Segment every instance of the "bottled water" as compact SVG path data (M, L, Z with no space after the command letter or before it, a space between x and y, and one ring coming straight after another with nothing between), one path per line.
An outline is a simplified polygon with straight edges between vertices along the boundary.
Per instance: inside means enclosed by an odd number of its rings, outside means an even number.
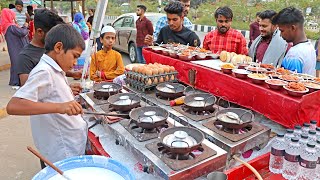
M294 131L292 129L288 129L287 128L286 133L284 137L286 144L289 144L291 140L291 138L296 137L294 135Z
M289 146L285 149L284 162L283 167L282 176L287 179L294 179L297 177L299 170L300 167L299 162L300 147L299 141L300 140L295 137L293 138L292 138L290 143Z
M320 139L320 127L317 127L316 130L316 135L317 139Z
M316 137L316 131L314 130L309 130L308 139L309 142L314 142L315 143L317 138Z
M320 138L318 138L316 142L317 142L316 145L316 149L318 158L316 170L316 175L317 179L320 179Z
M308 142L308 135L303 133L301 136L300 140L299 141L301 149L304 149L306 146Z
M298 138L300 138L302 133L302 130L300 125L296 125L294 128L294 136ZM320 128L319 129L320 131Z
M317 126L317 121L315 120L311 120L310 123L310 128L311 130L315 130Z
M309 130L310 130L310 124L308 123L303 123L302 132L303 133L308 134Z
M271 150L269 166L269 170L274 173L277 174L281 173L282 171L283 164L284 158L285 143L284 134L277 134L277 136L274 140L271 146Z
M302 150L300 157L300 169L298 177L298 179L305 180L313 180L317 177L315 177L317 161L318 159L317 152L315 148L315 143L313 142L309 142L304 150Z

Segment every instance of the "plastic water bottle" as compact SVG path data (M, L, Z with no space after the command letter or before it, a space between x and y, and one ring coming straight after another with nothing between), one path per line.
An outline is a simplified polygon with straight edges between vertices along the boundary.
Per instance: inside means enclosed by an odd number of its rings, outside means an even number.
M310 123L310 128L311 130L315 130L317 126L317 121L315 120L311 120Z
M282 176L287 179L294 179L297 177L299 170L300 167L299 162L299 156L301 151L300 149L299 138L298 140L295 136L294 138L292 138L290 143L288 147L285 149L284 162L283 167Z
M316 135L317 139L320 139L320 127L316 127Z
M304 149L306 146L308 142L308 135L303 133L301 136L300 140L299 141L301 148L302 149Z
M277 174L281 173L282 171L283 164L284 158L285 146L286 148L285 143L284 134L280 133L276 135L278 136L274 139L274 140L271 146L271 150L269 166L269 170L274 173Z
M308 134L308 133L310 129L310 123L303 123L302 132L303 133Z
M287 128L286 133L284 137L286 144L289 144L291 140L291 138L296 137L294 135L294 131L292 129L288 129Z
M317 179L320 179L320 138L318 138L316 142L316 149L318 158L316 170L316 175Z
M302 133L301 126L300 125L296 125L294 128L294 136L298 138L300 138Z
M314 142L309 142L304 150L302 150L300 157L300 163L299 161L300 167L300 169L299 174L297 179L306 180L313 180L315 179L316 167L318 159L317 153Z
M315 143L317 138L316 137L316 131L314 130L309 130L308 137L308 141L310 142L314 142Z

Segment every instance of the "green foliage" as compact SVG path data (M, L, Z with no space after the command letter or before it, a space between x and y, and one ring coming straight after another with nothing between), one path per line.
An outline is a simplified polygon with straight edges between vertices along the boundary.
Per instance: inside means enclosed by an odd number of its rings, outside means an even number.
M308 39L318 40L320 37L320 33L319 32L315 32L307 30L305 30L306 35Z

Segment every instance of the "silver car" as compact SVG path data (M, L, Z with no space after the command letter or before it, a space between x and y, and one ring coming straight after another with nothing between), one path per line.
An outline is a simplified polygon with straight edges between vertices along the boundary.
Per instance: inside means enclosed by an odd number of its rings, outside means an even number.
M116 30L117 31L116 38L116 42L114 46L114 49L124 52L129 54L130 60L131 62L135 62L137 58L136 43L136 21L139 17L134 13L127 13L118 17L112 24L112 25ZM155 28L155 26L160 17L166 16L165 14L161 13L145 13L145 15L152 23Z

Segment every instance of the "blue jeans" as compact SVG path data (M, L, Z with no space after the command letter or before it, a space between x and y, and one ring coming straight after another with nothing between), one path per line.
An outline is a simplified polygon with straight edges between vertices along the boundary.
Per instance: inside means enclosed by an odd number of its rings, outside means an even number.
M146 62L142 54L142 51L143 47L137 47L137 62L139 63L146 64Z

